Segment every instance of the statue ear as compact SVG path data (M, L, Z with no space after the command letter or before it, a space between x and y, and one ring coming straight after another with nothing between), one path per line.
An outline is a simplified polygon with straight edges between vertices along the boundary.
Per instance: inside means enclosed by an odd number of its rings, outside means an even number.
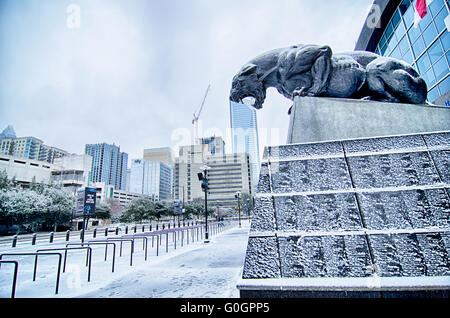
M245 66L240 73L240 75L248 75L254 73L256 71L257 67L255 64L249 64Z

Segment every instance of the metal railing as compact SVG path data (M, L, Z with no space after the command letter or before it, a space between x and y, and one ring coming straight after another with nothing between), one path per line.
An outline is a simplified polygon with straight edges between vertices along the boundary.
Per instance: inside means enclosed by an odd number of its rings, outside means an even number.
M112 273L115 269L116 257L116 247L120 242L120 250L119 257L122 257L122 246L124 242L130 244L130 260L129 265L133 267L133 255L135 251L135 242L142 239L142 249L144 252L145 261L147 261L149 243L148 239L152 237L152 249L154 246L154 239L156 236L156 256L159 256L159 247L165 234L166 253L169 252L169 237L172 236L173 248L176 250L178 241L183 247L185 240L188 245L190 237L192 242L202 240L205 229L205 224L191 224L180 227L167 227L163 226L163 229L159 229L147 232L142 232L132 231L133 233L124 234L120 236L118 230L114 231L116 236L99 238L96 237L97 231L93 231L94 235L92 240L85 241L71 242L67 242L64 247L44 248L38 249L34 252L14 253L0 253L0 270L2 265L9 263L14 265L14 271L13 275L11 297L15 298L17 279L21 260L21 256L35 256L33 275L33 281L36 281L37 267L38 258L45 256L58 256L58 263L56 269L56 279L55 294L58 294L59 290L61 273L62 253L64 251L63 272L65 272L68 255L68 252L78 250L86 250L85 264L87 268L87 282L91 281L93 246L105 246L105 252L104 261L107 261L108 253L108 246L113 246L112 261ZM212 235L218 234L234 222L214 222L208 224L208 232ZM54 243L55 236L51 236L49 243ZM34 240L33 245L35 245L38 237L34 235ZM15 258L13 259L3 260L4 257Z

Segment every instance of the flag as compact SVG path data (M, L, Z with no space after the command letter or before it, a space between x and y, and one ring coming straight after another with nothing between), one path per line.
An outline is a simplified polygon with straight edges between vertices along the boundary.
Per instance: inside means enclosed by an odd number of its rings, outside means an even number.
M427 13L427 6L429 6L432 2L434 0L416 0L415 8L414 27L417 28L422 18L424 18Z

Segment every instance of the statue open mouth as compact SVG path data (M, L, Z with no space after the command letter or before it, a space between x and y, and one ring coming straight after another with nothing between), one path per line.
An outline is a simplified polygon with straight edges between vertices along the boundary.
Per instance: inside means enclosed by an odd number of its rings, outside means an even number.
M256 98L252 96L248 96L239 101L248 106L250 106L254 107L256 103Z

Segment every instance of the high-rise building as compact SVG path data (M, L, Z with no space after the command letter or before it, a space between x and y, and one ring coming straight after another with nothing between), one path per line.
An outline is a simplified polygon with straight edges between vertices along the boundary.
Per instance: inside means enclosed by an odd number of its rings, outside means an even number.
M133 159L131 162L129 192L152 196L156 200L168 200L172 199L173 177L173 168L161 162L152 161L152 162L141 159Z
M50 163L53 163L55 159L68 155L68 152L55 147L45 145L42 140L34 137L3 137L0 143L0 154L9 155L15 157L43 161Z
M162 147L158 148L154 148L144 149L143 154L143 159L147 161L161 162L169 166L173 166L174 164L172 150L170 147Z
M259 177L260 164L259 145L257 122L256 109L243 104L237 103L230 101L230 117L232 144L233 153L248 153L250 157L250 161L252 166L252 185L255 190Z
M0 141L5 138L17 138L15 131L12 125L8 125L0 134Z
M120 146L112 145L105 143L99 143L97 144L85 144L85 154L92 155L92 165L90 182L103 182L108 185L113 185L116 190L126 190L126 178L127 170L128 154L124 152L120 152Z
M230 154L215 156L208 156L206 164L209 168L207 172L209 192L208 197L208 202L211 207L235 207L237 203L235 196L236 192L252 194L254 190L252 186L252 166L249 154L245 153L233 153L235 154Z
M174 179L174 199L189 202L198 199L203 200L204 196L204 192L202 192L201 183L198 179L198 173L203 171L204 166L209 166L208 175L210 179L210 195L209 199L212 206L228 207L237 205L236 199L234 197L236 191L251 193L253 192L251 181L252 168L248 154L223 154L224 144L222 137L214 137L214 139L208 138L203 138L201 144L183 146L179 148L179 155L175 158ZM214 140L213 142L206 142Z
M450 22L449 14L450 10L449 2L445 0L434 0L427 7L427 13L419 23L417 27L414 26L414 16L416 0L375 0L374 5L382 15L375 26L373 22L374 12L370 13L356 44L355 50L365 50L377 53L383 56L388 56L403 60L412 65L426 82L428 90L428 101L440 105L450 106Z

